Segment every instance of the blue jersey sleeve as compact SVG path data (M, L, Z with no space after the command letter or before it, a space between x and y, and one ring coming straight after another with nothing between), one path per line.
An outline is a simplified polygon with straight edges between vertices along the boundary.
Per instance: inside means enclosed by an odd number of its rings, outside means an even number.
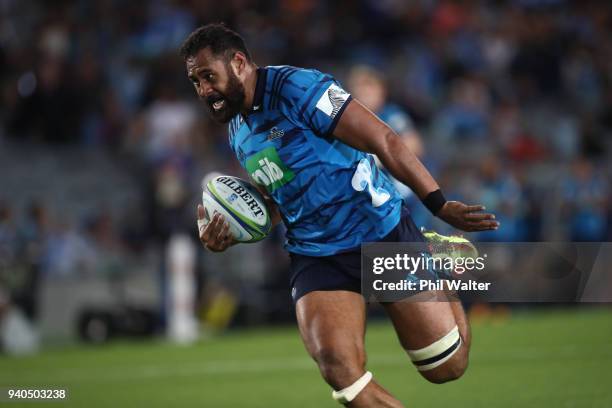
M229 145L232 151L236 154L238 153L235 144L235 137L236 133L240 127L241 123L239 115L237 115L229 122L228 127L228 139Z
M332 134L340 117L351 99L351 95L343 89L339 83L331 76L315 70L300 70L289 76L279 91L281 95L281 101L280 108L288 118L310 129L315 133L321 136L327 136Z

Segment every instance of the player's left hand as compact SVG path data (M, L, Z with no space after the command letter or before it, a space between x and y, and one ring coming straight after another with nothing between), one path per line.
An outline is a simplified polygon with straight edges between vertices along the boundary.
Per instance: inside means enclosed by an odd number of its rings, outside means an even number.
M455 201L447 201L436 215L443 220L454 227L468 232L477 231L494 230L498 229L500 223L495 220L495 214L484 213L485 207L481 205L467 205L461 202Z

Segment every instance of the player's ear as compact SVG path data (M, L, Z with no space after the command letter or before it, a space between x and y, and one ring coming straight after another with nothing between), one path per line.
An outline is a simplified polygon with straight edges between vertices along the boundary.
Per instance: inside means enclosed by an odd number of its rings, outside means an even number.
M248 62L245 54L239 51L233 53L230 61L230 65L232 68L234 73L238 78L242 78L243 73L244 74L247 63Z

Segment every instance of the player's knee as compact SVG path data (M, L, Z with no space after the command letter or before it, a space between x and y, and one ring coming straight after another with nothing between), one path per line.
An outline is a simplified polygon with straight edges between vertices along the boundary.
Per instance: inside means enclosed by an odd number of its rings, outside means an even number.
M456 380L463 376L468 366L468 360L467 353L458 353L454 357L440 366L428 371L420 371L421 375L431 383L440 384Z
M321 374L327 383L336 389L341 389L353 383L357 378L363 374L365 365L365 358L357 354L348 354L341 349L336 347L321 347L315 352L313 356L319 367Z
M458 379L463 375L467 368L468 362L468 348L464 346L457 325L444 336L426 347L416 350L406 350L416 368L421 374L425 378L430 382L439 384Z

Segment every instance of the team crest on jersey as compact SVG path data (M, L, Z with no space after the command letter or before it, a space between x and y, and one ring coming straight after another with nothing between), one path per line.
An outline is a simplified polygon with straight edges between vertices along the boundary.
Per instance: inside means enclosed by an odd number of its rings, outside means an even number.
M270 131L267 137L267 138L269 141L274 140L280 138L284 136L284 130L280 129L276 128L278 127L273 127Z
M281 160L276 149L271 146L246 159L245 167L251 178L257 183L266 187L270 193L291 181L296 176Z
M333 119L338 113L344 104L347 100L349 98L350 94L335 84L332 83L323 94L318 101L316 105L316 108L323 112L331 118Z

